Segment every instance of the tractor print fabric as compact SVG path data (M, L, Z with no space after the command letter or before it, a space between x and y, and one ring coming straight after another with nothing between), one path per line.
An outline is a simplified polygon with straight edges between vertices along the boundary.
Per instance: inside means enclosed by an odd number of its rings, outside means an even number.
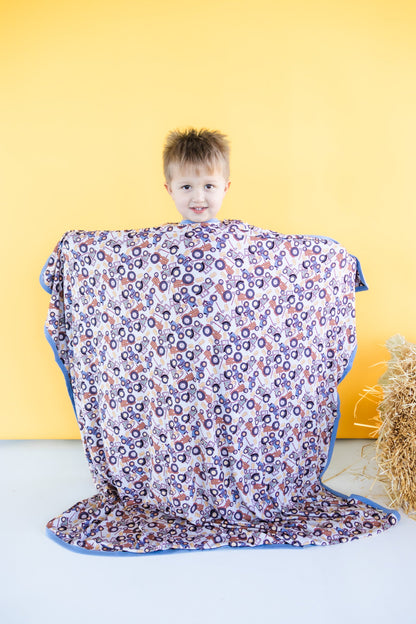
M67 231L44 266L41 281L51 296L45 331L65 376L97 494L72 506L47 524L50 535L83 552L146 553L176 549L211 549L221 547L332 545L379 533L396 523L398 514L359 497L342 495L327 488L320 482L330 458L339 416L338 385L351 366L356 347L355 314L355 291L367 289L357 259L332 239L301 235L284 235L235 220L201 223L174 223L146 229L118 231Z

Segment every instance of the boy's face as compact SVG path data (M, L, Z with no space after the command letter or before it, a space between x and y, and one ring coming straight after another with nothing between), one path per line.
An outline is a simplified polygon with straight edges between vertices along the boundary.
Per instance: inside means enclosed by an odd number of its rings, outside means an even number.
M202 165L197 168L192 164L182 167L174 163L171 167L172 178L170 183L165 183L165 187L173 199L177 209L184 219L188 219L195 222L205 222L215 217L221 206L224 197L231 183L226 181L220 168L211 172Z

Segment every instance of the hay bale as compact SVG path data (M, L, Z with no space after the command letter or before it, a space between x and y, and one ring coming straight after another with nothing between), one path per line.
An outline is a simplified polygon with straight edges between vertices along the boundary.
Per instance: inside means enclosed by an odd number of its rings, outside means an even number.
M391 354L391 358L387 365L387 369L378 382L383 391L383 398L378 407L381 423L378 432L378 437L376 445L376 458L379 468L379 474L384 483L393 506L401 507L406 513L416 512L416 344L410 343L402 336L396 334L385 343Z

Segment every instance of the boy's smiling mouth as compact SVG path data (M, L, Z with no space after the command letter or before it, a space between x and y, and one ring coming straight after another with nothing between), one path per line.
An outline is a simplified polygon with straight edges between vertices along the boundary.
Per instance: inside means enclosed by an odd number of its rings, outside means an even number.
M203 206L201 207L191 207L191 210L195 212L201 212L207 208L208 207Z

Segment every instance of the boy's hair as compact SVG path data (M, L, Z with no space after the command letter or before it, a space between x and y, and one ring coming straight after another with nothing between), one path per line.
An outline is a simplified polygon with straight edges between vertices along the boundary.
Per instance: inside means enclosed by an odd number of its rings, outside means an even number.
M180 166L185 166L191 164L196 166L201 165L207 167L212 171L220 166L223 170L224 177L227 181L230 175L229 160L229 153L230 151L229 142L226 136L218 131L212 131L204 129L189 128L183 131L175 130L170 132L167 137L163 152L163 165L165 178L168 183L172 180L171 164L176 164Z

